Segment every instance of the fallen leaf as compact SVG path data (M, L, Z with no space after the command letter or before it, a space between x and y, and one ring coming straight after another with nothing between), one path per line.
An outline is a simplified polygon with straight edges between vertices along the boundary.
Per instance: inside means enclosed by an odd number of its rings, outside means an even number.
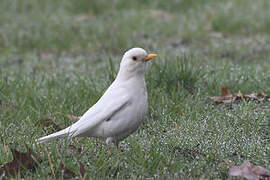
M228 97L232 97L232 93L231 92L227 87L223 86L222 85L221 89L222 96L226 97L224 96Z
M63 163L60 164L61 175L62 179L67 178L71 178L76 176L76 174L71 170L65 167Z
M269 102L270 95L269 97L266 93L262 92L260 93L253 93L244 95L244 98L254 100L261 101L268 100Z
M35 124L41 126L48 127L52 126L56 131L59 131L63 129L64 128L62 128L56 124L55 123L51 118L45 118L40 120Z
M77 147L73 145L69 145L66 151L69 156L70 154L70 156L77 152L79 155L81 153L82 149L82 147L76 148Z
M66 151L69 156L70 154L70 156L76 151L76 147L73 145L69 145Z
M263 92L259 93L255 93L255 92L248 94L242 94L240 90L238 92L234 97L230 90L226 87L222 86L221 89L221 96L213 96L209 98L214 101L216 104L220 104L222 103L226 104L230 104L238 102L240 100L244 100L242 99L249 100L253 100L261 102L266 100L269 101L270 101L270 96Z
M14 176L19 173L21 173L20 174L22 178L26 170L35 171L37 164L40 160L40 158L27 146L26 145L27 151L28 152L22 152L18 151L15 149L10 149L12 153L13 159L11 162L4 164L0 170L0 175L3 176Z
M244 98L243 95L240 90L239 90L236 96L236 99L234 100L240 100Z
M81 118L79 115L79 117L69 114L67 114L66 117L72 121L76 122L77 121Z
M84 178L86 175L86 171L84 166L85 165L80 162L80 166L79 171L82 178Z
M251 163L248 161L244 161L244 163L242 165L238 166L234 166L229 169L229 175L232 176L240 176L245 178L249 180L256 180L265 179L265 180L270 178L270 173L267 169L260 166L256 166Z
M226 104L234 102L235 98L233 96L231 92L227 87L223 86L221 88L221 94L223 95L219 96L214 96L209 98L211 99L217 104L225 103Z
M250 94L246 94L242 97L256 100L258 99L257 93L252 93Z
M258 94L258 97L261 97L270 98L270 95L269 97L266 93L262 92Z

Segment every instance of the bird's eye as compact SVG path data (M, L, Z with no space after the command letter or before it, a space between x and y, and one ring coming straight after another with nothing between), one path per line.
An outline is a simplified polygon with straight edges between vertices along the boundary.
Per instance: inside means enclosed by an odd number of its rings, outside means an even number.
M136 58L138 57L134 56L131 58L135 61L138 59Z

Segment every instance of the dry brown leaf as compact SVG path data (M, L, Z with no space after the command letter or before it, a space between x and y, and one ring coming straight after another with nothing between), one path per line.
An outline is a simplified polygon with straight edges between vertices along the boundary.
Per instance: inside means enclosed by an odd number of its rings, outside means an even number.
M37 154L33 152L30 148L26 146L27 150L27 152L22 152L18 151L15 149L10 149L12 153L13 159L11 162L4 164L0 170L0 176L4 176L2 177L9 176L14 176L19 173L22 178L26 170L35 171L37 164L38 161L40 161L40 159L37 155Z
M221 92L223 97L232 97L233 96L231 92L227 87L223 86L221 88Z
M80 166L79 171L82 178L84 178L86 175L86 171L84 166L85 165L80 162Z
M76 175L73 171L65 167L63 163L61 163L60 166L61 171L61 175L62 179L75 177Z
M258 95L258 97L270 98L270 96L269 96L264 92L260 92Z
M216 104L220 104L223 103L228 104L234 102L235 98L233 96L231 92L227 87L223 86L221 88L221 94L223 95L219 96L214 96L209 98L214 101Z
M244 98L243 95L240 90L239 90L236 96L236 99L234 100L240 100Z
M249 94L245 94L243 97L247 99L251 99L258 100L258 98L257 93L253 93Z
M67 114L66 117L72 121L76 122L77 121L81 118L80 116L76 116L69 114Z
M263 92L261 92L257 94L258 99L263 100L270 101L270 96L269 96L265 93Z
M234 97L230 90L226 87L222 86L221 89L221 96L214 96L209 98L214 101L217 104L222 104L220 103L229 104L234 103L240 100L244 100L242 99L249 100L253 100L261 102L262 101L266 101L264 100L270 101L270 96L269 96L265 93L264 92L258 93L243 94L242 94L240 90L238 92Z
M255 93L247 94L243 95L244 98L247 99L261 101L265 101L263 100L269 101L270 99L270 95L269 97L266 93L262 92L258 93L253 92Z
M245 178L249 180L256 180L265 179L265 180L270 178L270 173L267 169L260 166L256 166L251 163L248 161L244 161L244 163L242 165L238 166L234 166L229 169L229 175L232 176L240 176Z
M77 147L73 145L69 145L66 151L69 156L70 154L70 156L77 152L79 155L82 151L82 147L76 148Z
M45 118L40 120L35 124L37 125L45 127L50 127L51 126L57 131L59 131L63 129L64 128L62 128L56 124L55 123L51 118Z
M235 100L233 98L229 98L220 96L214 96L209 98L212 100L217 104L223 104L221 103L229 104L233 102Z

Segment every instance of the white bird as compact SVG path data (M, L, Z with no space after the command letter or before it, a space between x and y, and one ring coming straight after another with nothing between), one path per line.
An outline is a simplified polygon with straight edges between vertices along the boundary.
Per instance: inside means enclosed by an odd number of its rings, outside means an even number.
M121 61L119 71L116 78L100 99L86 112L83 115L77 122L62 130L44 137L39 138L36 142L41 143L60 137L96 137L106 139L106 144L110 146L114 143L118 147L118 143L125 138L138 129L139 126L143 121L145 119L148 107L148 101L146 85L144 75L147 61L156 57L156 54L148 54L143 48L132 48L125 53Z

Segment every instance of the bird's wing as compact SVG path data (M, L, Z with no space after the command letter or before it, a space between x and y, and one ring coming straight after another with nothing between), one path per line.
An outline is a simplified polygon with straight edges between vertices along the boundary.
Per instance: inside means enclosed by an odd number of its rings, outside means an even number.
M70 132L73 133L71 136L77 136L89 131L96 126L101 123L107 120L116 113L122 109L125 105L129 103L130 99L126 90L124 89L119 88L115 89L108 89L96 104L89 109L80 119L79 121L69 127Z
M118 112L127 105L130 101L129 95L128 91L123 88L112 88L115 86L113 86L109 88L108 89L96 104L91 107L80 119L80 120L75 123L72 125L62 130L44 137L38 139L36 142L41 143L54 139L58 137L69 136L78 136L86 132L91 131L92 128L105 121L110 119L112 116Z

